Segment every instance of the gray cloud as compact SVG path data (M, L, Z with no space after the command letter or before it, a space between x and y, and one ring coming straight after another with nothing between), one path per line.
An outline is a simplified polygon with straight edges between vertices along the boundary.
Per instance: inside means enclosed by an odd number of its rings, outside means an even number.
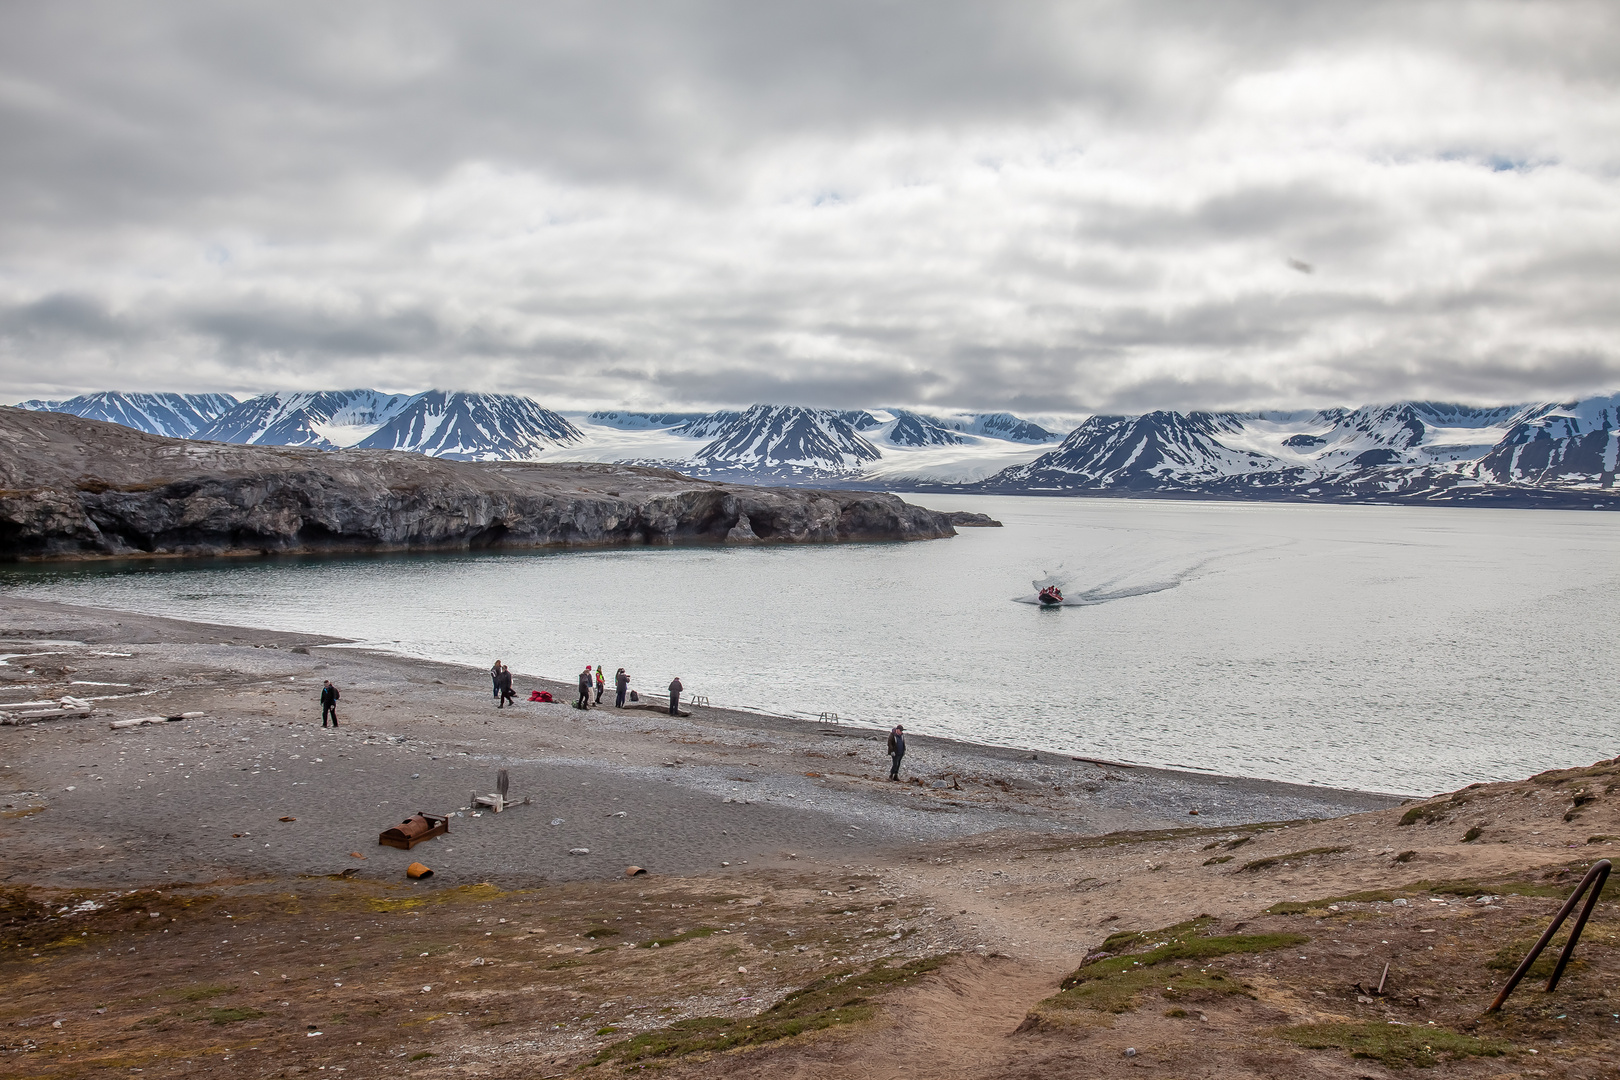
M375 4L193 3L9 5L0 12L0 375L13 398L105 388L261 390L319 385L464 386L530 391L556 405L729 405L757 400L1084 411L1323 404L1419 396L1518 401L1620 384L1620 160L1620 15L1603 3L882 3Z

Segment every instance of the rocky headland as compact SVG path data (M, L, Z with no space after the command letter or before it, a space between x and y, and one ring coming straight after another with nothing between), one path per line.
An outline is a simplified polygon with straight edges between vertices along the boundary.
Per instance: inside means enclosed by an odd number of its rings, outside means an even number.
M630 466L523 462L458 462L399 452L246 446L168 438L69 415L0 408L0 559L520 549L695 544L755 544L922 540L954 536L949 517L883 493L765 488L693 479L668 470Z

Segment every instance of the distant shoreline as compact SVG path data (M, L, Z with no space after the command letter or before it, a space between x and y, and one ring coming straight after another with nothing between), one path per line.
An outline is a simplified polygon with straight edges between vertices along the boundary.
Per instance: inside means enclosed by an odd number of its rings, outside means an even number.
M1138 777L1237 787L1239 792L1265 790L1285 797L1308 798L1343 796L1355 801L1364 798L1383 804L1425 797L1419 793L1387 792L1222 773L1186 765L1133 762L1031 746L1015 746L913 731L907 737L917 748L928 747L989 762L1076 763L1129 770ZM281 646L291 643L308 647L337 648L352 656L370 656L392 665L419 663L460 670L470 678L488 679L488 672L476 664L433 656L419 656L347 638L258 627L247 624L210 623L107 607L18 598L0 593L0 612L8 606L46 606L117 624L134 623L149 626L155 639L224 637ZM827 722L741 706L702 706L700 722L738 731L768 730L800 737L808 735L881 739L887 731L885 725L841 720ZM572 699L575 685L559 678L526 672L513 672L529 686L550 691L559 703ZM666 694L651 694L657 702L667 702Z

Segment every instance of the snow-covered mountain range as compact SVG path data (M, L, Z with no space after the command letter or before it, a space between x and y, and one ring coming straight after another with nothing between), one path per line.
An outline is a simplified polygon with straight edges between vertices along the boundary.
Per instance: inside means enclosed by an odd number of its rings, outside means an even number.
M194 434L195 438L220 442L259 445L301 446L332 449L354 445L399 413L410 397L367 390L352 390L265 394L242 402Z
M1448 501L1512 500L1506 488L1595 493L1612 488L1620 429L1620 395L1569 402L1487 408L1420 402L1310 412L1196 413L1153 412L1139 416L1094 416L1070 433L1056 449L974 484L975 490L1055 493L1196 495L1255 498L1298 497Z
M57 401L33 400L21 402L18 407L29 410L65 413L81 417L115 423L154 434L183 438L193 437L221 415L239 405L238 398L224 394L134 393L102 392Z
M1612 486L1620 437L1620 395L1572 401L1482 408L1430 402L1405 402L1352 409L1247 413L1171 412L1091 417L1063 437L1034 422L1006 413L925 414L901 409L838 410L767 404L709 413L609 411L563 416L523 396L444 391L408 395L362 390L266 394L241 402L226 395L98 393L61 402L29 401L20 407L73 413L165 435L267 445L400 450L465 460L572 460L652 464L702 476L762 483L884 487L909 490L1377 500L1568 502L1578 492L1590 503Z

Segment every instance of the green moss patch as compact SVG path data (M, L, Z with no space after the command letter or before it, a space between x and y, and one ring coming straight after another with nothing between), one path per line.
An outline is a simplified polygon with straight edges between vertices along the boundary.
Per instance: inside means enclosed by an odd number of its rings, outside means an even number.
M390 898L386 897L369 896L360 898L360 906L366 910L382 913L387 913L412 910L431 904L442 904L460 901L489 901L518 893L504 891L489 883L477 883L450 888L442 888L429 892L423 892L416 895ZM332 906L340 908L347 906L341 898L332 902Z
M1509 1049L1507 1043L1457 1033L1435 1026L1413 1026L1384 1023L1330 1023L1301 1025L1279 1029L1275 1034L1296 1045L1310 1049L1338 1049L1347 1051L1354 1058L1373 1059L1390 1068L1431 1067L1441 1062L1473 1056L1499 1057Z
M1141 967L1114 972L1104 977L1092 978L1071 987L1041 1003L1036 1011L1085 1009L1116 1014L1130 1011L1140 1006L1144 994L1157 992L1167 1001L1204 1001L1228 995L1251 996L1251 988L1224 973L1186 969L1168 970L1163 967Z
M1398 826L1412 826L1420 822L1429 823L1443 820L1447 810L1452 808L1447 804L1443 803L1426 803L1413 806L1406 811L1398 821Z
M1397 898L1399 894L1388 890L1370 890L1299 902L1292 901L1277 903L1266 909L1266 914L1279 915L1290 915L1324 911L1331 905L1350 903L1366 903L1389 902Z
M1519 880L1487 883L1472 879L1462 879L1447 881L1420 881L1409 887L1413 891L1425 891L1439 895L1452 895L1468 897L1482 895L1514 895L1563 899L1567 897L1572 888L1567 886L1539 883Z
M1310 939L1302 935L1282 933L1247 935L1205 936L1201 933L1213 920L1201 918L1156 932L1131 935L1154 944L1145 952L1102 957L1083 965L1063 981L1062 988L1067 990L1088 981L1105 978L1125 972L1180 961L1202 961L1236 953L1258 952L1304 944ZM1116 935L1103 944L1105 952L1109 943L1118 941L1124 935Z
M892 968L881 962L861 973L845 970L827 975L791 994L770 1009L751 1017L702 1017L679 1021L668 1027L621 1041L602 1050L591 1063L601 1064L613 1061L628 1065L647 1060L667 1060L696 1053L714 1053L769 1042L838 1025L866 1020L874 1014L873 995L911 982L942 964L943 958L934 956Z
M220 1007L207 1009L204 1015L212 1024L221 1025L260 1018L265 1015L262 1011L249 1007Z
M1240 868L1239 872L1254 872L1284 863L1300 860L1311 857L1347 853L1351 848L1343 846L1313 848L1259 859L1246 863Z
M1484 965L1496 971L1513 972L1528 954L1538 938L1524 938L1502 946ZM1558 935L1548 944L1528 971L1526 977L1535 980L1550 978L1569 937L1566 932ZM1566 968L1566 973L1575 974L1587 965L1577 952Z
M1138 1006L1144 993L1157 991L1167 1000L1201 1000L1233 994L1246 995L1250 989L1224 972L1194 967L1221 956L1264 951L1303 944L1309 939L1299 934L1206 935L1214 919L1203 917L1155 931L1117 933L1106 939L1100 950L1102 954L1087 962L1062 981L1060 993L1036 1006L1035 1017L1049 1011L1083 1009L1109 1013L1126 1012Z
M718 932L718 928L710 927L698 927L680 933L670 937L642 943L641 948L666 947L686 941L696 939L705 938Z

